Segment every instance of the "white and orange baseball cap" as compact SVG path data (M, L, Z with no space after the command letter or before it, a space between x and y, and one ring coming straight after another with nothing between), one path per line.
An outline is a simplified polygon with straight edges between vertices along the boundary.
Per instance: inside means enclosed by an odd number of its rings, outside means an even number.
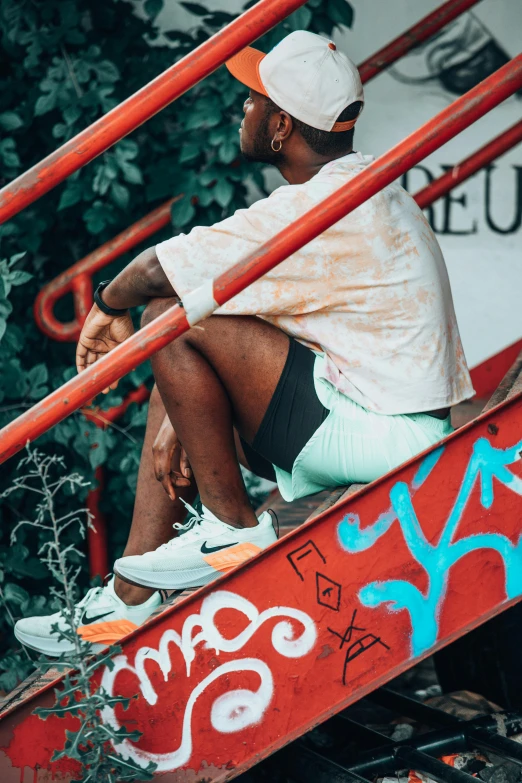
M248 46L225 63L233 76L248 87L270 98L275 104L295 118L317 129L338 132L350 130L355 125L356 119L341 123L336 121L344 109L354 102L364 102L363 87L357 67L346 55L339 51L334 43L319 35L306 31L295 31L287 36L267 54Z

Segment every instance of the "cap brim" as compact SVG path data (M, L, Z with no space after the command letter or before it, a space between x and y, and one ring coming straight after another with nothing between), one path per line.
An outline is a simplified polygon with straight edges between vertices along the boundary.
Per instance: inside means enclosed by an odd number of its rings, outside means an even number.
M252 47L246 47L225 63L227 68L236 79L248 87L268 97L268 94L259 75L259 65L266 55L262 52Z

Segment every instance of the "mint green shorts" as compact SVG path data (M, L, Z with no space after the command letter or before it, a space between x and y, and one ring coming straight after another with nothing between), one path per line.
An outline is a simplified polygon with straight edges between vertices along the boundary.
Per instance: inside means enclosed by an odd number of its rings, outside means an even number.
M314 382L317 395L329 414L295 459L291 474L274 465L278 486L283 498L289 501L330 488L355 483L369 483L442 439L453 431L449 416L444 421L425 414L397 415L383 415L367 410L340 392L327 380L321 376L323 356L317 355L314 366Z

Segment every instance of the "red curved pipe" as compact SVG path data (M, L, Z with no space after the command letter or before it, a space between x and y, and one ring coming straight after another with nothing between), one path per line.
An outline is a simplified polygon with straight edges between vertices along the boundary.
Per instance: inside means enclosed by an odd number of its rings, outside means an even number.
M119 234L73 265L43 287L36 298L34 312L36 323L43 333L59 341L75 341L79 336L84 319L92 305L92 276L99 270L167 225L170 220L170 210L173 203L183 196L179 195L169 200ZM64 295L69 292L73 293L76 315L74 320L66 323L58 321L54 314L55 303Z

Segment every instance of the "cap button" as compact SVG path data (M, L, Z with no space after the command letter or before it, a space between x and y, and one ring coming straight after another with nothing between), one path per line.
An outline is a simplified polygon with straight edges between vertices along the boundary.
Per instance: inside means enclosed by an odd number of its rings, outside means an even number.
M336 46L335 43L330 41L328 44L328 46L331 50L335 51L336 50Z

